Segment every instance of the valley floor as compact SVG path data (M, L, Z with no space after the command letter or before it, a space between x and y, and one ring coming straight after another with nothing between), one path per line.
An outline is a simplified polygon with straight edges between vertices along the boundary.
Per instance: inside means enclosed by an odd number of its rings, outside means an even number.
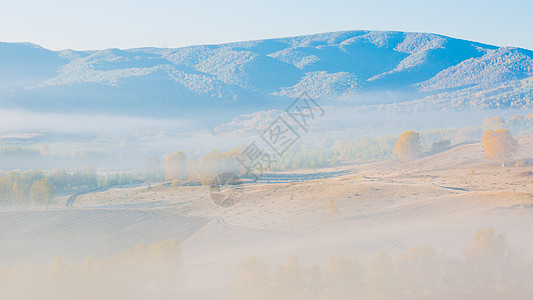
M505 168L486 160L480 143L465 144L409 162L394 160L344 165L332 168L269 174L258 182L245 184L243 198L237 205L227 208L218 206L210 199L208 187L173 187L165 185L118 188L78 196L72 208L64 208L68 197L60 198L56 206L40 209L0 211L0 268L17 262L40 265L51 261L57 255L68 261L79 262L87 255L98 257L122 252L140 243L148 244L176 238L181 246L187 295L205 297L216 295L229 297L236 265L253 254L275 264L282 263L289 254L297 255L302 264L309 265L326 260L329 255L354 258L367 261L383 249L393 256L417 246L428 245L450 256L461 256L465 246L470 245L475 230L492 227L499 233L505 233L511 246L522 251L531 262L533 257L533 166L528 163L533 153L533 136L519 137L520 151L512 160L522 162Z

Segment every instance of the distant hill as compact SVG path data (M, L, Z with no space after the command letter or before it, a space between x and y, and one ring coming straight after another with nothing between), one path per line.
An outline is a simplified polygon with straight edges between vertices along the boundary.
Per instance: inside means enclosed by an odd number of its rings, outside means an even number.
M181 115L207 108L218 110L259 110L307 91L313 97L330 100L343 105L382 105L414 103L422 108L462 108L530 107L532 102L533 51L517 48L504 48L427 33L360 31L344 31L303 36L215 45L195 46L175 49L145 48L123 50L109 49L98 51L51 51L33 44L21 43L0 43L0 107L63 112L100 112L137 115Z

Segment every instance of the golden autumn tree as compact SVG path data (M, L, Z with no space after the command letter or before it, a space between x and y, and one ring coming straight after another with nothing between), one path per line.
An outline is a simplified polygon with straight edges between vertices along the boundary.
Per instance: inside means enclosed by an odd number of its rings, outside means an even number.
M12 189L13 194L18 201L22 204L24 200L24 190L21 186L16 180L13 184Z
M44 178L39 180L35 180L32 185L30 191L30 195L35 204L42 204L47 205L52 198L55 191L55 189L51 182L46 178Z
M484 147L485 152L488 158L495 159L499 161L502 167L505 167L505 159L517 151L518 147L518 143L511 134L509 130L503 129L499 129L495 131L488 129L482 137L482 144Z
M415 157L421 152L420 147L420 137L419 133L411 130L404 133L399 137L396 143L394 150L398 158L407 160Z
M165 178L167 181L172 180L184 178L187 176L186 161L186 157L185 153L181 151L179 151L172 153L168 154L164 162Z

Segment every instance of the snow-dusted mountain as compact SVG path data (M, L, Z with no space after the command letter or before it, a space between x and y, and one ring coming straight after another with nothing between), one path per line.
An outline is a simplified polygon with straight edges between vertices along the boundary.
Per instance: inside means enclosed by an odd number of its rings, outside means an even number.
M531 106L532 87L528 78L533 76L533 51L517 48L504 48L433 34L400 32L346 31L296 37L170 49L145 48L124 50L112 49L97 51L51 51L32 44L0 43L0 106L52 111L99 111L130 114L173 114L205 108L253 109L267 107L269 103L297 96L303 92L318 98L343 101L342 103L373 105L402 102L427 103L442 107L463 108L494 107L494 93L482 93L488 90L497 90L498 102L496 106ZM451 92L463 98L443 101ZM507 103L506 93L512 93L514 100Z

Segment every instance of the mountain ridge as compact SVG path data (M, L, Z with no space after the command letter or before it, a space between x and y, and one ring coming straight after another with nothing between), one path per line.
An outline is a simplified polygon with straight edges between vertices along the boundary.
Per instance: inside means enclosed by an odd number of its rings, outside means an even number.
M360 103L377 105L415 101L450 91L465 90L474 87L484 90L503 85L514 86L522 80L533 76L533 51L512 47L501 47L429 33L360 30L332 32L292 37L175 48L156 48L112 49L81 51L67 50L53 51L29 43L0 43L0 74L5 79L0 81L0 107L60 111L117 111L132 114L142 114L147 111L157 114L157 107L165 107L165 113L209 107L233 109L244 106L252 110L268 107L269 102L286 101L304 92L319 99L352 101L353 105ZM524 101L513 105L530 105L530 87L524 85ZM458 110L464 108L452 103L443 103Z

